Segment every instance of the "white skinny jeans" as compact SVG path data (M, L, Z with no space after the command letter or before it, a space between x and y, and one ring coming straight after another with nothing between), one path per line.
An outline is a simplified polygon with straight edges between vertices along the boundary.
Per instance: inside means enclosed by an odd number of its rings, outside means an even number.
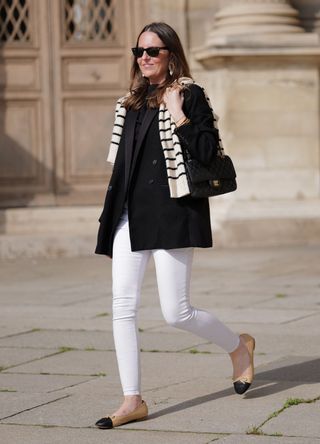
M132 252L129 234L128 216L126 210L122 216L116 231L113 248L112 271L112 282L113 300L112 305L114 341L121 383L124 395L130 395L141 394L140 346L137 322L137 313L140 301L140 291L146 267L150 256L154 258L159 295L162 313L167 323L175 327L189 331L216 344L229 353L235 350L239 344L239 336L235 334L212 314L206 311L198 309L190 305L189 294L192 261L193 257L193 248L183 248L166 250L161 249Z

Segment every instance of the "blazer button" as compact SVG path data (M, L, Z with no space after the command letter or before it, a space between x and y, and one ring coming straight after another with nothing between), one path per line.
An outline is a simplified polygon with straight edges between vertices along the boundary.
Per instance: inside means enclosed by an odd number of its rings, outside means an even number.
M112 185L109 185L108 187L108 191L111 191L112 189Z
M154 179L150 179L148 182L149 184L153 184L154 183Z
M154 159L152 163L154 166L157 164L157 159Z

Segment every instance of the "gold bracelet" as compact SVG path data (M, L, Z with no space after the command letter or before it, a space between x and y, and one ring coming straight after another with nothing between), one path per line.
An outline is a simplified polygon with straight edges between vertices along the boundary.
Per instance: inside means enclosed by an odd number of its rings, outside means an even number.
M186 117L184 114L184 116L180 118L175 122L177 126L183 121L187 118Z
M190 123L190 119L186 117L181 121L181 119L176 123L176 127L180 127L189 123Z

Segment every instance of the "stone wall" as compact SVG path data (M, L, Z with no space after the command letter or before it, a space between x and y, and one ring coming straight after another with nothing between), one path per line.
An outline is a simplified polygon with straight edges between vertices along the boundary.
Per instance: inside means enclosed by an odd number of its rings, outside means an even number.
M166 21L177 30L186 49L195 80L205 87L220 118L219 125L226 152L232 155L237 171L239 188L235 193L211 199L212 220L215 246L243 246L320 243L320 153L319 126L320 6L318 0L196 0L135 0L135 31L139 32L142 26L151 21ZM88 254L94 250L99 207L82 206L79 212L73 208L29 209L10 209L0 212L0 257Z

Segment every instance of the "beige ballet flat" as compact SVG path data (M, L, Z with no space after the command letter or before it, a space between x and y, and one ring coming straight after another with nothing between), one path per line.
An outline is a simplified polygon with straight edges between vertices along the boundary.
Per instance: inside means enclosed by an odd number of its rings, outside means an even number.
M127 415L118 416L104 417L99 420L94 424L101 429L109 429L134 421L146 419L148 415L148 407L143 399L142 402L137 408Z
M235 392L238 394L243 394L248 390L252 383L254 376L254 358L255 340L251 335L247 334L241 334L240 337L244 339L245 344L248 350L250 357L250 359L249 376L240 377L239 379L233 382Z

